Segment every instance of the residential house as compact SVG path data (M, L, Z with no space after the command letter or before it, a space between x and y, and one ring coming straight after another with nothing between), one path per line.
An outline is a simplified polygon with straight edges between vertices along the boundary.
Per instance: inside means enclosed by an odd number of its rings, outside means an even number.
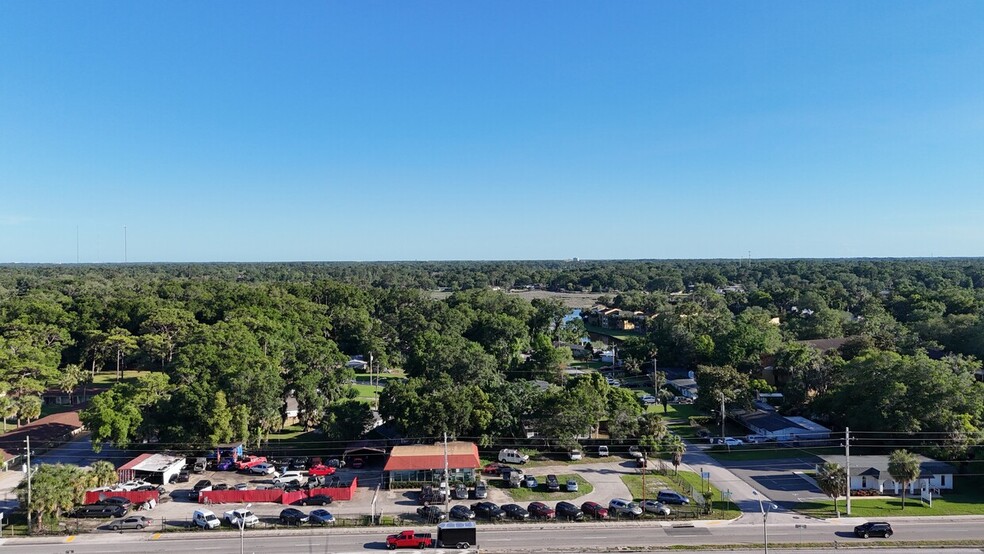
M830 436L830 430L808 419L796 416L782 416L774 411L764 410L755 410L747 412L735 412L735 417L755 434L782 442L813 441L827 441Z
M851 470L850 478L851 490L874 490L882 494L901 495L902 484L894 481L888 471L888 456L863 455L851 457ZM931 490L954 490L954 476L956 469L949 464L931 459L920 455L916 455L919 462L920 472L918 478L909 485L908 494L914 495L919 491L927 488ZM844 456L821 456L825 461L836 463L846 468L846 460Z

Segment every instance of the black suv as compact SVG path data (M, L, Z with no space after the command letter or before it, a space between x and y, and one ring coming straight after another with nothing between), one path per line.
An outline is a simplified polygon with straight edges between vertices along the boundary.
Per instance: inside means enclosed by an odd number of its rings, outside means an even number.
M555 510L557 519L577 520L578 521L583 520L584 516L583 511L574 504L567 502L559 502L556 506Z
M475 504L471 505L471 509L476 515L476 517L482 517L491 520L504 518L506 514L497 504L490 502L480 502Z
M857 537L866 539L873 535L888 538L892 536L893 532L891 525L886 522L867 522L854 528L854 532Z
M128 512L126 507L118 505L84 505L78 507L71 513L71 517L78 518L104 518L115 517L117 518L125 516Z
M556 475L552 475L547 475L547 487L550 492L558 492L560 489L560 485Z

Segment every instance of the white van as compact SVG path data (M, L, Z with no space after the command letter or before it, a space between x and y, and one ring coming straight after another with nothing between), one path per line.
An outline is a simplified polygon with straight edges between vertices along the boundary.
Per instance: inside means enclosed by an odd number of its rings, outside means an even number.
M609 451L608 446L604 445L602 445L598 447L598 456L601 457L608 457L609 455Z
M212 529L220 526L220 521L211 510L196 510L193 515L192 520L193 524L203 529Z
M529 456L521 453L517 450L513 449L501 449L498 455L498 462L524 464L529 461Z

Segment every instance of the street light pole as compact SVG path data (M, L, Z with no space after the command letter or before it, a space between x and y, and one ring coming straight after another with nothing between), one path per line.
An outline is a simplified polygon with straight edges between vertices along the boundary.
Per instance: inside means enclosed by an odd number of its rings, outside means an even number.
M250 503L247 503L242 513L239 514L238 520L241 537L241 554L244 554L244 538L245 518L251 505Z

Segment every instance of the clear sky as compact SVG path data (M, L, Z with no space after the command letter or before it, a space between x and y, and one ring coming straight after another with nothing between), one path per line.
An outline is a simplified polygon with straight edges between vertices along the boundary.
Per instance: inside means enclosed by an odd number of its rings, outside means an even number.
M129 262L210 261L634 258L934 256L984 256L984 1L699 1L569 2L565 1L131 2L5 0L0 3L0 262L123 262L125 230Z

